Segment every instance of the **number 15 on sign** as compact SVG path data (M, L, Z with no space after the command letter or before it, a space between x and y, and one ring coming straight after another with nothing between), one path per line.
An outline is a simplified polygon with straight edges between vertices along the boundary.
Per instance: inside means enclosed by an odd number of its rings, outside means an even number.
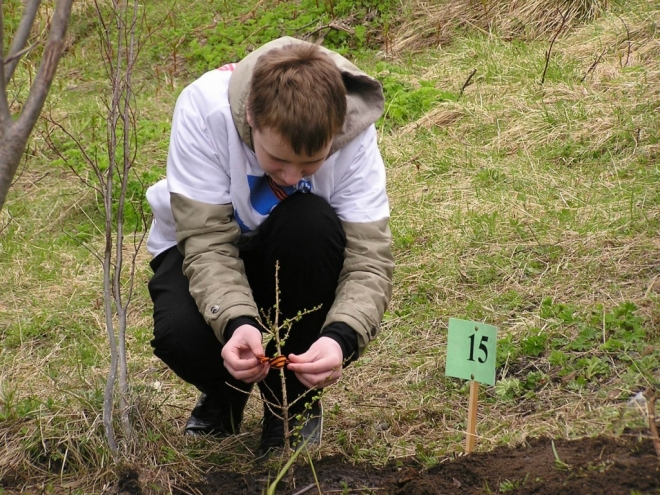
M476 437L478 382L494 385L495 381L495 373L497 328L493 326L476 322L451 318L449 322L449 328L447 344L446 375L470 380L470 393L468 413L466 444L466 452L470 453L474 448Z
M493 326L482 323L452 318L449 321L446 367L446 375L487 384L494 385L495 381L495 373L497 328Z

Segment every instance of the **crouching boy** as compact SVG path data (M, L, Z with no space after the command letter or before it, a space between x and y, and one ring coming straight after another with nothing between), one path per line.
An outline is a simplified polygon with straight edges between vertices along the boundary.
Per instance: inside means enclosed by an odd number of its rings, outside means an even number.
M282 445L285 438L281 412L271 405L283 403L279 373L262 356L274 356L274 340L262 347L266 314L272 317L276 296L276 262L280 321L317 307L292 325L282 353L289 361L285 368L288 403L294 402L290 415L302 414L306 421L298 426L305 441L320 443L323 416L320 402L311 400L318 391L339 381L343 367L356 360L376 335L390 298L393 267L384 167L378 148L374 123L384 110L381 85L335 52L292 38L282 38L264 45L239 62L208 72L183 90L174 109L166 178L149 188L147 196L155 216L147 246L154 257L151 263L154 274L148 285L154 306L154 353L182 379L194 385L202 393L185 427L186 434L230 435L238 432L251 387L257 382L265 405L259 457Z

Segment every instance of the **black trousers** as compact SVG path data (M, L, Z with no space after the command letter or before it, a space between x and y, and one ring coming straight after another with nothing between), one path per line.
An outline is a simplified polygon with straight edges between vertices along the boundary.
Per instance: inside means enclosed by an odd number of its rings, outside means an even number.
M340 272L343 264L346 239L338 217L326 201L316 195L296 193L279 203L260 227L245 249L241 249L240 253L255 302L263 313L273 315L276 294L275 267L279 261L280 322L287 318L294 318L299 312L321 306L318 310L304 316L292 326L283 353L304 353L318 337L325 319L334 299ZM151 343L155 354L182 379L217 400L228 400L234 409L243 410L249 394L237 391L233 387L248 393L252 386L232 377L224 366L221 354L222 346L209 325L205 321L189 291L189 283L182 270L183 257L177 248L173 247L157 256L151 263L154 274L149 283L149 290L154 306L154 337ZM281 403L281 382L278 370L272 370L259 386L265 399L275 403ZM289 402L307 392L306 387L300 383L292 372L286 371L287 395ZM272 340L267 346L266 355L272 356L276 347ZM297 403L302 407L306 401L302 400Z

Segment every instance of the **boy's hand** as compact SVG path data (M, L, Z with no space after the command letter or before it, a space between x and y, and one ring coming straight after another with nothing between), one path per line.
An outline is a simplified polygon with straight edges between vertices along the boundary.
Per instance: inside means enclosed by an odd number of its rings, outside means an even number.
M224 361L224 365L234 378L247 383L253 383L258 382L264 379L268 373L269 369L267 365L261 364L257 357L263 355L262 340L262 334L258 329L250 325L242 325L236 329L231 338L227 341L222 350L221 354Z
M291 354L287 356L290 362L287 366L287 369L294 371L300 382L309 388L323 388L338 381L342 374L342 370L343 354L340 346L334 339L327 337L321 337L304 353L299 355Z

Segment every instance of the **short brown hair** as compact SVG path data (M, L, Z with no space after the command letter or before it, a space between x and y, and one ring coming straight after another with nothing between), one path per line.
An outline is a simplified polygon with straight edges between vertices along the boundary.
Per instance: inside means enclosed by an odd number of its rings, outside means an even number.
M268 51L258 59L253 72L247 104L253 127L258 130L270 128L290 143L294 153L299 154L303 148L310 156L322 149L342 128L346 114L346 91L341 74L334 62L315 45L306 43L289 45Z

